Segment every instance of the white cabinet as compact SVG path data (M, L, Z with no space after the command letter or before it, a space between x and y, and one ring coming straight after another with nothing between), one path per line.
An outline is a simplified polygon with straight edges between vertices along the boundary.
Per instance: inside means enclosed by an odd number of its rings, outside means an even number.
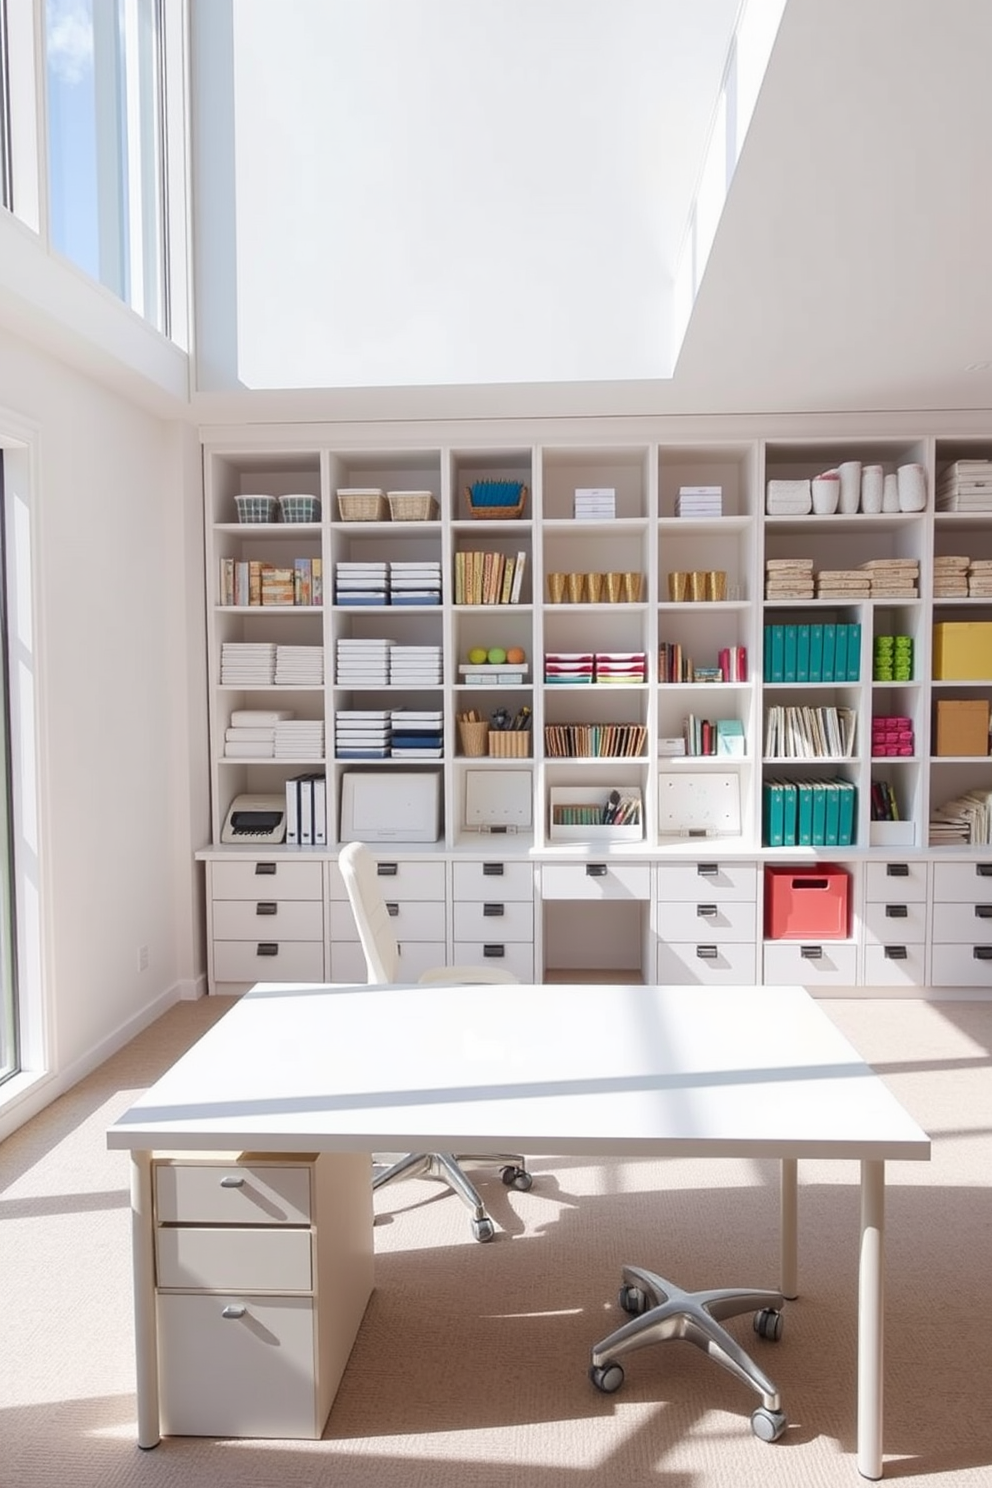
M934 864L931 940L931 981L933 986L992 987L992 858L976 862L944 862Z
M448 964L447 945L447 864L443 861L402 859L376 854L379 885L389 913L399 949L399 979L415 982L425 971ZM344 883L336 863L330 863L328 868L329 918L329 980L339 982L365 982L367 978L365 961Z
M260 981L323 981L325 974L323 871L320 861L293 861L280 854L256 859L222 859L207 862L210 986L241 987Z
M655 935L657 947L657 977L660 982L699 984L753 984L758 977L757 958L758 932L757 872L755 864L703 859L692 862L658 864L656 883Z
M861 982L867 986L922 988L927 984L926 955L928 913L928 863L891 860L866 864L863 924L864 958Z
M281 1155L189 1155L153 1160L155 1265L162 1431L166 1434L317 1439L321 1434L373 1286L371 1172L368 1154Z

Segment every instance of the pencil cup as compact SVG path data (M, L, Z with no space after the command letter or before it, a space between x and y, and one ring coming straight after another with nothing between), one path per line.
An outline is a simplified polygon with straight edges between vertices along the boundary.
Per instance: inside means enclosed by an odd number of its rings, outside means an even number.
M916 512L926 509L926 472L921 464L910 463L897 468L897 486L900 511L905 512Z
M882 511L884 488L884 475L883 468L880 464L863 465L861 487L861 511L867 514L876 514Z
M577 604L582 602L583 597L585 574L576 572L568 572L566 586L569 603Z
M706 599L706 580L707 576L705 571L691 571L688 576L689 580L689 598L693 601L702 601Z
M609 603L619 603L622 597L623 574L618 572L607 572L605 576L605 582L606 598Z
M622 593L624 601L628 603L638 603L641 597L643 577L640 572L624 572L623 577Z
M565 573L548 573L547 578L548 589L550 601L555 604L559 604L563 602L565 591L566 577Z
M688 596L688 573L683 571L671 571L668 576L668 589L670 601L678 603L686 600Z
M586 573L585 580L586 599L591 603L599 603L602 597L604 577L603 573Z
M706 599L712 601L722 601L726 598L727 582L727 576L726 571L707 571L706 576Z
M900 511L898 487L898 478L895 471L884 475L883 488L882 511L886 513L893 513Z
M846 461L837 466L840 477L839 511L843 514L853 514L859 511L861 499L861 489L862 467L860 461Z
M488 740L490 725L486 722L471 722L459 721L458 728L463 755L475 757L486 755L488 751Z

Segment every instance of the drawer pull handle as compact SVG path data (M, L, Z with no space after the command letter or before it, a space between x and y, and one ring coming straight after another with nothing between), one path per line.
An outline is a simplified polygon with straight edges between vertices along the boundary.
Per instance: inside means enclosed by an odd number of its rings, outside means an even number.
M720 866L716 863L697 863L697 875L705 877L714 877L718 875Z
M277 871L277 866L276 862L256 862L254 872L256 876L275 876Z
M261 901L256 903L256 916L274 916L277 914L278 906L276 901Z
M381 862L377 864L377 876L383 876L394 877L398 876L398 863Z
M483 913L484 917L501 917L505 915L505 907L503 903L484 903L483 908Z
M386 905L387 912L390 917L398 917L400 912L398 902L387 902Z
M897 960L906 960L908 955L906 946L902 945L886 945L884 948L884 955L886 959Z
M485 944L483 947L483 957L486 959L497 959L505 957L505 946L501 944Z
M697 958L704 959L716 959L718 955L718 949L716 945L697 945L696 950Z
M822 946L816 945L803 945L800 949L800 954L803 959L815 960L823 958L823 950Z
M257 944L257 955L261 957L277 957L279 949L278 943L272 942L261 942Z
M245 1181L244 1176L238 1175L229 1175L222 1177L220 1184L221 1188L234 1189L244 1187Z
M985 862L975 864L976 875L983 877L992 877L992 862Z
M606 863L590 863L586 865L586 875L592 877L601 877L606 876L608 870Z
M885 916L888 918L900 918L904 919L908 917L908 907L903 904L887 904L885 907Z
M223 1319L239 1319L244 1317L247 1312L247 1307L243 1304L227 1304L222 1308L221 1315Z
M716 917L718 912L716 904L697 904L697 917L712 918Z
M485 862L482 866L482 870L483 876L496 877L501 877L504 875L505 865L501 862Z
M909 877L909 867L908 863L886 863L886 875L892 877Z
M974 959L987 961L992 959L992 945L973 946L973 955Z
M975 918L986 919L992 918L992 904L975 904L974 909Z

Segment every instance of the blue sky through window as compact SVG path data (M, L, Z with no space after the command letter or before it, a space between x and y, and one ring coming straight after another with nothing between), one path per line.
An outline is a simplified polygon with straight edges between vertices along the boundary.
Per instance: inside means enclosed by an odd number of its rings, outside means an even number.
M94 278L100 280L100 262L94 50L94 0L46 0L46 19L49 155L50 227L52 246Z

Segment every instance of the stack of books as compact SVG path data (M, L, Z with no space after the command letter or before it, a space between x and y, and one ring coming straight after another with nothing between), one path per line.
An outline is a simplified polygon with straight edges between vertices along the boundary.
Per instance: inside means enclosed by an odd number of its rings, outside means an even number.
M337 685L344 687L372 687L389 685L389 657L393 642L384 638L350 639L342 638L337 641Z
M968 598L968 573L971 560L967 555L944 555L934 557L934 598Z
M626 757L640 756L644 750L647 733L646 726L639 724L609 723L597 724L585 723L545 724L545 749L548 756L553 758Z
M814 595L813 559L801 558L770 558L766 562L765 597L770 600L812 599Z
M223 642L221 650L221 685L247 687L272 684L275 680L276 652L276 643Z
M614 488L576 488L574 498L574 519L579 520L593 521L614 519L616 515L616 494Z
M817 598L836 598L844 600L856 601L870 597L871 590L871 579L868 573L857 569L849 570L821 570L815 574L815 592Z
M764 751L767 758L852 758L854 753L856 710L850 707L789 705L774 705L766 709Z
M440 645L407 646L394 643L389 652L389 680L392 685L415 687L439 685L442 681L442 649Z
M986 598L992 596L992 561L986 560L971 560L968 571L968 597L981 597Z
M224 757L228 758L241 759L273 758L274 752L275 726L240 726L231 724L225 731Z
M441 605L441 566L439 561L389 561L389 602L393 605Z
M762 786L763 842L768 847L818 846L845 846L853 844L858 789L850 782L840 778L829 780L766 780Z
M929 845L985 845L992 841L992 793L973 789L932 810L929 828Z
M720 673L720 680L724 682L744 682L748 681L747 660L747 652L745 647L738 645L721 648L718 652L718 665Z
M717 485L681 485L675 504L675 515L680 518L689 517L706 518L722 516L722 487Z
M766 683L843 682L858 682L860 678L861 622L844 623L771 625L764 627L764 678Z
M903 558L870 560L860 565L860 569L867 574L870 580L870 598L877 599L919 598L919 560Z
M895 791L889 781L872 779L871 785L870 817L872 821L901 821L901 816Z
M527 557L526 551L518 551L514 557L495 550L458 550L455 554L455 604L462 605L516 604L520 602Z
M443 756L443 714L441 710L418 710L394 709L391 713L391 728L390 753L392 758L413 759L437 759Z
M985 459L960 459L945 469L938 480L936 503L936 511L992 511L992 461Z
M377 562L339 561L335 566L335 598L337 604L352 606L382 606L389 602L388 566L385 561Z
M322 645L277 645L274 680L276 684L300 687L322 686L324 679L324 649Z
M383 759L389 757L391 733L391 710L338 710L335 716L335 750L338 759Z
M278 760L322 760L324 756L324 720L295 720L279 722L275 727L273 757Z

